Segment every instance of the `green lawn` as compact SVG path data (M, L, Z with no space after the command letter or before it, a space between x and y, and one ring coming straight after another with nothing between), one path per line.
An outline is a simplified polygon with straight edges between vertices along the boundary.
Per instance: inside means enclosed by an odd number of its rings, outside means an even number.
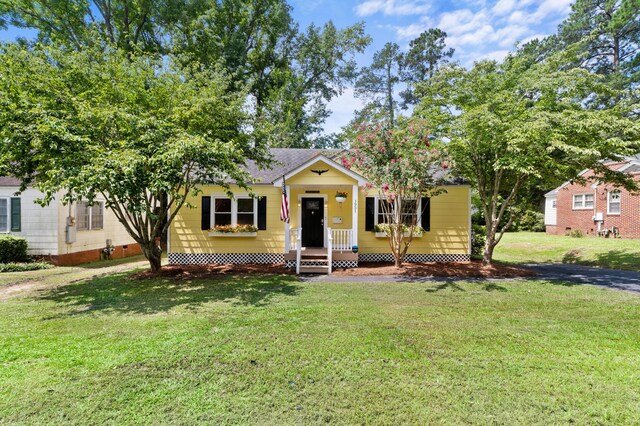
M564 236L547 235L543 233L521 232L505 233L502 240L495 249L494 260L511 263L539 263L544 262L571 263L608 268L640 271L640 239L620 239L591 237L575 238Z
M332 423L385 424L472 423L491 424L639 424L640 412L640 296L588 286L568 286L545 282L327 283L299 283L291 276L254 276L178 282L167 279L133 281L123 272L0 302L0 424L285 424Z

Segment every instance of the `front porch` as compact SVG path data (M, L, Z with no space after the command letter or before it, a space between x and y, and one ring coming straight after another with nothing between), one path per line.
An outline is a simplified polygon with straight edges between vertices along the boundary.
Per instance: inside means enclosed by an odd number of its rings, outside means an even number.
M358 261L357 244L355 244L353 239L354 233L352 229L334 229L328 228L327 233L327 247L304 247L302 244L302 228L289 229L289 241L290 247L289 251L284 253L285 266L291 268L295 267L297 273L324 273L331 274L332 270L336 268L354 268L358 266Z

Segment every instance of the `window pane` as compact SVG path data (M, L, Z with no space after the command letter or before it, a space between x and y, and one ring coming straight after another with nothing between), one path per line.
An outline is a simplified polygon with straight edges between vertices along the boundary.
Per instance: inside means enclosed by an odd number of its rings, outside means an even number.
M253 213L248 214L246 213L238 213L237 218L237 224L240 225L253 225L254 223L254 217Z
M88 230L90 226L89 219L89 207L85 201L79 201L76 206L76 225L78 230Z
M6 199L0 199L0 231L4 232L8 231L8 200Z
M104 203L95 203L91 208L91 229L102 229L103 227L104 207Z
M574 195L573 199L574 205L575 208L579 208L583 206L583 199L582 195Z
M386 200L378 199L378 223L391 223L392 211L392 205Z
M254 201L253 199L238 199L238 212L240 213L244 212L245 213L253 213Z
M229 213L216 213L214 216L215 226L228 225L232 224L231 223L231 214Z
M216 198L214 208L215 206L215 212L224 212L231 213L231 199L227 198Z
M617 203L611 203L609 207L609 212L612 213L620 213L620 204L619 202Z

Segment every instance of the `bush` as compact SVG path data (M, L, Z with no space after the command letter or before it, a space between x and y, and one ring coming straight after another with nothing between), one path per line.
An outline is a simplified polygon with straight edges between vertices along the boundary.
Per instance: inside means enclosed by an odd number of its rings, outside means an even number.
M0 272L19 272L36 270L49 269L55 267L48 263L43 262L23 263L13 263L0 263Z
M20 262L24 262L28 261L27 249L28 245L26 239L9 235L0 236L0 263Z
M575 229L566 233L565 235L574 238L581 238L585 237L585 233L581 230L579 229Z
M516 226L514 230L522 231L543 232L545 231L544 218L544 214L537 211L531 210L526 210L522 215L518 221Z
M472 227L472 240L471 255L475 258L482 257L486 240L486 227L481 225L473 224Z

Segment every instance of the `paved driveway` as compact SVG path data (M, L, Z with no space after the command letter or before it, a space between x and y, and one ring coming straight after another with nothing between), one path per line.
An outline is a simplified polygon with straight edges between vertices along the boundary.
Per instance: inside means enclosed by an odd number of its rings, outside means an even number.
M557 280L580 284L590 284L615 289L640 293L640 272L617 270L598 268L569 264L528 264L521 265L537 272L540 279Z
M564 281L579 284L588 284L621 290L640 293L640 272L623 271L589 267L570 264L527 264L522 266L533 270L539 275L535 279ZM301 275L300 279L306 282L419 282L446 281L503 281L514 280L514 278L499 278L437 277L413 277L386 275L372 276L306 275Z

